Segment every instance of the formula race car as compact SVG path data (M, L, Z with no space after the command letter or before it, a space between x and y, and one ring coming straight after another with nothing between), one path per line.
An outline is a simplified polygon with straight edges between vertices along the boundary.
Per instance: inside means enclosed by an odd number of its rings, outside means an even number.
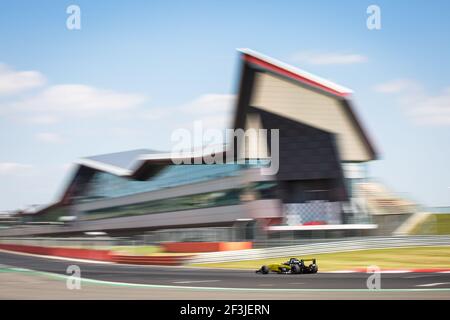
M317 273L318 267L316 263L316 259L304 259L290 258L290 260L284 263L277 264L263 265L260 269L256 270L256 273L268 274L269 272L273 272L281 274L285 274L289 273L294 274L298 274ZM311 261L312 263L307 266L304 261Z

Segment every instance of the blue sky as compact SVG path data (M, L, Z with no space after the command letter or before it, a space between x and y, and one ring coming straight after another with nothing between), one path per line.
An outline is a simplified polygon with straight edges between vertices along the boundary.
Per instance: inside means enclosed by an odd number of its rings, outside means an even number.
M428 206L450 205L450 150L450 41L446 40L450 29L450 1L440 1L198 1L185 1L2 1L0 8L0 210L13 209L31 204L50 202L56 198L70 171L70 163L78 157L138 148L171 149L170 134L174 128L188 127L194 119L207 119L208 123L217 124L232 102L237 86L238 62L236 48L248 47L353 89L357 111L381 152L381 159L370 164L370 175L380 180L395 191ZM68 30L66 7L76 3L81 9L81 30ZM367 30L367 6L375 4L381 8L381 30Z

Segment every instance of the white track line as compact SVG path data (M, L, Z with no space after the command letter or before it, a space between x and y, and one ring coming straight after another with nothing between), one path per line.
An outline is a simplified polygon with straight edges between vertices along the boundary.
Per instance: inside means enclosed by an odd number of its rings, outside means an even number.
M426 284L416 285L418 287L431 287L443 285L450 284L449 282L443 282L441 283L430 283Z
M192 280L194 281L179 281L173 282L171 283L178 284L182 284L197 283L201 283L214 282L218 282L222 280L200 280L196 281Z

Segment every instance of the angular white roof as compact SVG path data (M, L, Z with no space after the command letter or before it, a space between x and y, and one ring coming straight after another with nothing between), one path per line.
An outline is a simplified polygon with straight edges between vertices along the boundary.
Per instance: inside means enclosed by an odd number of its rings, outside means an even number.
M307 82L312 85L316 85L320 87L327 88L343 96L351 95L354 92L350 89L335 83L329 80L322 78L303 70L270 57L253 50L246 48L241 49L236 49L245 55L252 57L283 70L296 75Z

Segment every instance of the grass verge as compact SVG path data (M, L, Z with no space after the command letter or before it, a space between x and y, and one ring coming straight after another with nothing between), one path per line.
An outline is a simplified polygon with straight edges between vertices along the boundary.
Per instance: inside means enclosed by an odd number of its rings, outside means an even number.
M130 255L151 256L161 255L168 256L178 256L193 255L190 253L176 253L164 252L162 247L158 246L153 246L147 245L149 246L121 246L111 247L110 250L113 251L118 254Z
M411 234L416 235L450 235L450 214L430 214L422 223L418 225L412 230Z
M416 247L398 248L380 249L362 250L347 252L320 254L302 257L303 258L316 258L320 271L330 271L345 270L357 268L365 268L371 265L376 265L383 269L424 268L450 268L450 246L441 246L431 247ZM218 263L196 264L192 264L192 266L200 267L221 268L257 269L262 265L287 261L291 256L287 257L275 258L256 260Z

